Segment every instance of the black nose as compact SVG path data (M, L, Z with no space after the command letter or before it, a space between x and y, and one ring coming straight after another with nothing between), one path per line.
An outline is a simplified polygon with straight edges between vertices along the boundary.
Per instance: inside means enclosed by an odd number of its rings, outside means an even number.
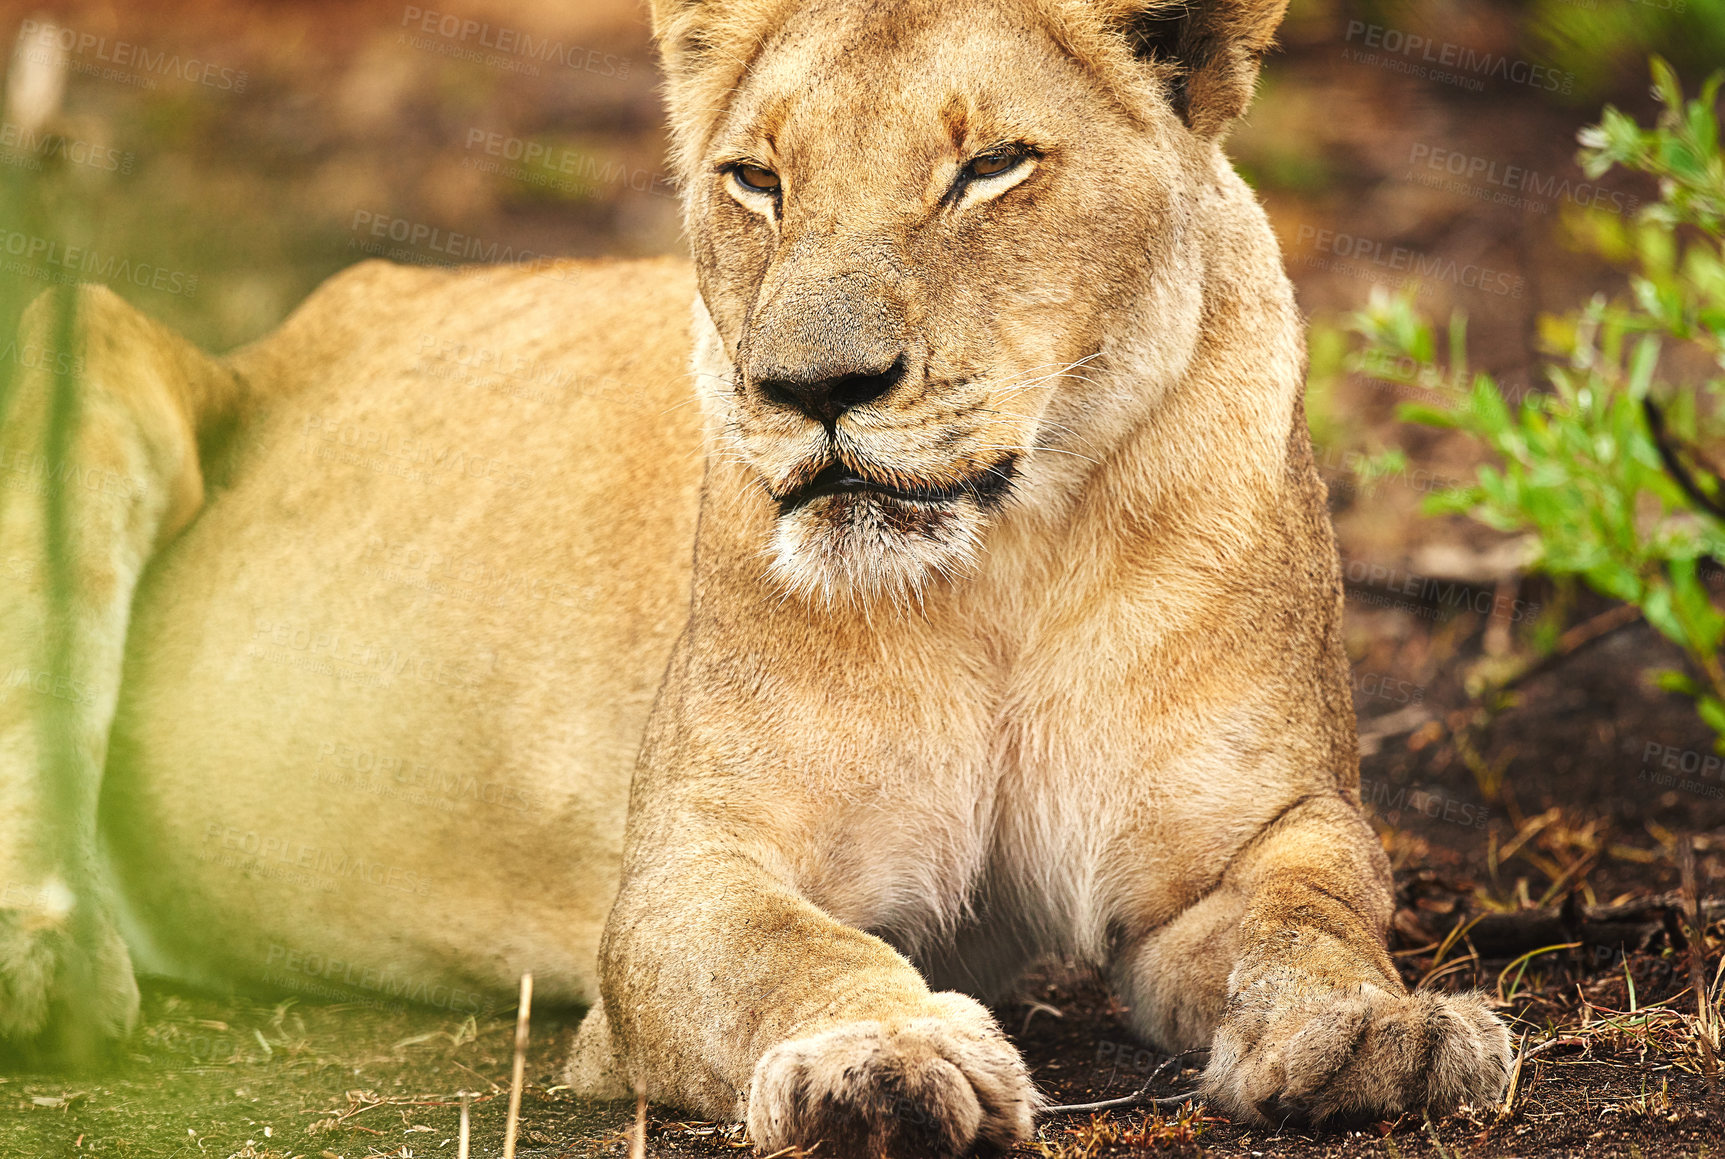
M831 428L843 412L877 400L889 392L906 374L906 358L901 354L884 370L831 375L828 366L805 374L784 373L756 382L762 396L775 405L795 410Z

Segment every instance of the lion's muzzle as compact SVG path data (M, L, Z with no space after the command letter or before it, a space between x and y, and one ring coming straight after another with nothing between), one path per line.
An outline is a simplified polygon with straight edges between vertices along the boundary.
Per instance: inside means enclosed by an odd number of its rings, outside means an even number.
M786 515L824 496L839 495L873 496L913 504L944 505L968 498L984 509L997 507L1010 490L1017 467L1017 454L1008 453L980 470L944 484L891 481L874 477L866 471L855 470L843 461L834 459L799 486L777 497L781 515Z

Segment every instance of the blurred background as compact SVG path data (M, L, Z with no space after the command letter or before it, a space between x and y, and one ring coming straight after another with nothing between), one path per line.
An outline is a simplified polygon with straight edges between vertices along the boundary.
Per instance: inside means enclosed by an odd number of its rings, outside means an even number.
M1594 177L1577 164L1578 134L1609 102L1645 124L1656 114L1647 58L1662 54L1692 93L1725 59L1725 0L1294 0L1252 109L1228 149L1267 207L1313 333L1308 411L1342 546L1367 801L1401 877L1396 943L1411 982L1449 969L1460 915L1569 914L1552 938L1574 936L1581 908L1725 892L1725 776L1696 700L1647 674L1694 665L1667 637L1599 592L1540 574L1527 535L1421 509L1431 495L1468 480L1486 455L1476 437L1400 419L1397 407L1430 393L1406 375L1360 373L1347 320L1378 288L1404 291L1428 317L1467 316L1470 358L1511 404L1545 392L1554 327L1597 294L1624 295L1625 274L1596 243L1661 196L1654 178L1618 169ZM441 6L346 0L0 3L0 43L12 45L0 142L0 297L8 310L55 281L104 281L137 306L218 353L262 336L328 275L367 256L432 266L573 256L683 253L678 204L666 168L658 73L641 0L450 0ZM330 1044L369 1019L150 989L135 1060L137 1120L96 1114L90 1084L0 1076L0 1118L16 1106L19 1154L117 1154L406 1155L446 1141L450 1103L419 1102L436 1134L341 1135L348 1117L388 1100L404 1075L440 1091L498 1077L506 1023L426 1031L408 1015L369 1031L359 1059ZM1650 910L1668 929L1601 956L1552 955L1510 990L1530 1028L1666 999L1690 985L1680 921ZM615 1118L586 1119L557 1101L550 1039L544 1042L530 1154L620 1150ZM1660 1040L1671 1053L1661 1081L1716 1097L1717 1068L1697 1046ZM280 1056L305 1062L306 1088L278 1091L277 1119L249 1110ZM1526 1095L1564 1147L1588 1139L1557 1124L1575 1115L1549 1082ZM1096 1023L1081 1041L1044 1041L1044 1078L1096 1053ZM1502 960L1479 947L1447 983L1503 988ZM1663 1117L1641 1081L1643 1128L1680 1149L1692 1127ZM659 1148L720 1146L669 1119L654 1119ZM1082 987L1063 979L1037 1001L1088 1010ZM1656 1027L1647 1018L1619 1045L1645 1062ZM1567 1075L1629 1105L1608 1073ZM161 1075L193 1074L189 1098L162 1092ZM287 1112L323 1107L321 1135ZM1214 1138L1224 1153L1252 1147L1238 1132Z

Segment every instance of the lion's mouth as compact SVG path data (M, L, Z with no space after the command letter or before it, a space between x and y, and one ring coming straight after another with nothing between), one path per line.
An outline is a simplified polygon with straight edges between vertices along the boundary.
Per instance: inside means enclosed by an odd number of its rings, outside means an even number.
M997 506L1011 487L1017 464L1017 455L1009 453L972 475L944 485L906 486L871 478L836 460L830 462L797 488L776 497L782 517L824 496L849 495L868 496L924 505L946 505L968 497L985 508Z

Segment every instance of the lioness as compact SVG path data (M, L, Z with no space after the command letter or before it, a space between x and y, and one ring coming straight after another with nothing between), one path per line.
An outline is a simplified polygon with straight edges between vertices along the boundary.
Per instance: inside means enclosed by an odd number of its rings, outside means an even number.
M759 1148L824 1145L823 1155L955 1155L1025 1139L1040 1100L1022 1062L982 1002L1050 952L1101 965L1143 1037L1169 1050L1209 1048L1202 1088L1213 1106L1250 1121L1380 1116L1494 1097L1505 1076L1507 1033L1478 997L1405 992L1382 942L1392 900L1386 861L1361 815L1337 558L1302 413L1302 324L1266 218L1219 146L1246 101L1286 0L655 0L693 260L432 272L367 263L329 281L271 336L220 360L205 356L97 288L76 293L75 406L56 404L68 360L39 359L8 404L1 639L12 672L0 721L0 1035L125 1034L138 1010L133 968L195 980L262 979L319 993L403 993L462 1008L532 969L542 996L590 1005L568 1073L580 1090L648 1095L706 1116L741 1117ZM66 327L50 298L29 321L38 346ZM30 474L55 439L71 475Z

